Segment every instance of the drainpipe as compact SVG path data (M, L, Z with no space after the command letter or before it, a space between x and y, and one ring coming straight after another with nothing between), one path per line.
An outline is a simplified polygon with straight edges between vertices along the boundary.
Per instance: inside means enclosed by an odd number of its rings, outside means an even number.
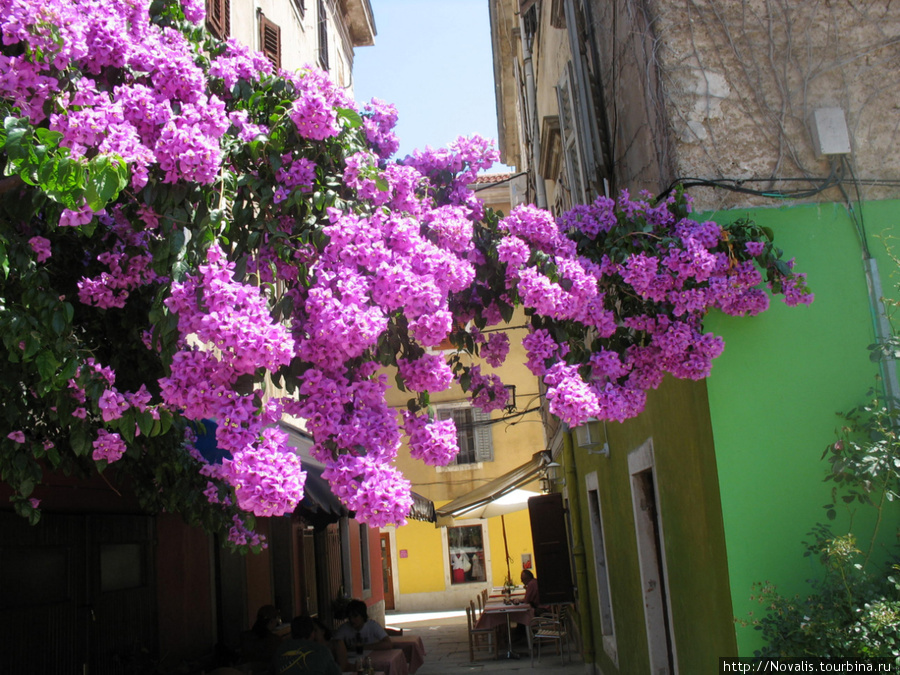
M520 14L519 18L521 42L523 53L523 62L525 73L526 97L526 129L528 133L536 195L536 206L543 209L547 209L547 202L544 178L539 174L540 160L540 143L534 72L531 49L531 39L526 31L524 17Z
M568 430L563 435L563 462L565 470L565 483L568 499L568 508L572 529L572 551L576 580L576 590L581 596L588 593L587 557L582 530L582 508L580 492L580 480L576 470L574 446L572 432ZM586 663L595 664L594 637L590 604L583 597L577 614L584 655Z
M870 307L873 319L876 342L882 344L887 338L891 337L891 326L884 307L881 279L876 260L872 257L865 257L863 261L869 295ZM883 385L888 407L893 409L900 394L900 383L898 383L897 366L897 360L892 356L882 356L880 362Z

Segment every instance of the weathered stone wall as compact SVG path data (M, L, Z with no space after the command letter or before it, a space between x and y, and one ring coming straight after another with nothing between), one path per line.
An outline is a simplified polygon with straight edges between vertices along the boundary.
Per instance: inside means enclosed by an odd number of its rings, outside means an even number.
M833 170L830 158L816 157L809 121L816 108L840 107L846 116L852 151L843 164L844 189L856 196L855 175L863 199L891 198L900 195L900 8L888 0L628 0L612 3L591 0L591 22L596 34L613 151L617 187L656 192L678 178L745 180L743 188L778 191L815 190ZM699 209L770 203L771 199L717 189L692 188ZM834 187L802 199L843 201L840 190Z
M817 108L839 107L845 112L852 151L844 165L845 190L856 193L851 170L859 180L863 199L895 197L900 193L900 150L898 144L900 113L900 7L888 0L855 1L819 0L655 0L652 4L656 45L653 55L660 76L670 128L677 147L673 163L678 177L753 179L817 179L813 182L789 181L744 183L747 188L788 190L814 188L832 171L829 157L816 158L809 119ZM748 196L717 190L694 190L701 208L718 208L748 203ZM836 187L809 198L830 201L844 200Z

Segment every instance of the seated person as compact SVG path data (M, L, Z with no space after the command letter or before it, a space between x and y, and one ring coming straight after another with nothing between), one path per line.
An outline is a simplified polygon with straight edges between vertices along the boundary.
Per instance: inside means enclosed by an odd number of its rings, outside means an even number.
M525 594L522 602L530 604L535 611L535 615L540 616L551 612L547 607L541 606L538 585L537 581L533 574L530 570L526 569L521 572L520 578L525 589Z
M273 631L281 622L280 612L273 605L264 605L258 611L256 621L251 629L242 634L240 660L244 663L270 663L276 650L282 642L282 636Z
M335 631L334 637L344 641L350 650L356 649L359 654L363 649L378 650L392 649L391 640L382 626L372 619L368 619L367 606L363 601L354 599L347 604L346 612L348 620Z
M313 618L315 629L313 635L313 640L324 644L331 650L334 660L338 663L343 673L351 670L346 644L341 640L334 638L331 631L317 618Z
M273 659L273 672L277 675L341 675L342 669L334 659L329 647L323 641L324 635L317 636L318 628L312 618L305 616L297 616L291 622L291 638L282 642L277 649Z

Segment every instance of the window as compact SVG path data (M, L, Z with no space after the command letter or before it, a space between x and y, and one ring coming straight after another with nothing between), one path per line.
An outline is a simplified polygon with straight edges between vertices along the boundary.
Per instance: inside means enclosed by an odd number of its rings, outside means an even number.
M568 62L557 87L557 92L559 112L559 120L562 144L563 176L565 185L568 191L565 208L569 208L574 205L588 203L583 157L583 148L577 112L577 104L574 94L574 72L572 63Z
M362 587L363 591L367 591L371 590L371 576L369 560L369 529L367 525L363 524L359 524L360 553L361 565Z
M143 545L138 543L131 544L108 544L100 546L100 572L101 590L105 592L127 590L141 587L145 585L145 553Z
M318 38L319 64L322 69L329 70L328 45L328 34L327 11L325 0L318 0Z
M492 429L490 422L490 414L471 407L449 407L437 410L438 419L453 419L456 425L459 451L454 464L458 465L474 464L493 460Z
M230 36L230 0L206 0L206 26L210 33L219 39L224 40Z
M273 63L276 68L280 68L281 64L280 60L281 56L281 42L280 27L260 13L259 15L260 33L260 51Z
M486 581L483 531L481 525L447 527L449 561L452 585L474 582L482 582Z
M306 8L306 4L305 0L292 0L294 5L298 12L301 18L305 15Z

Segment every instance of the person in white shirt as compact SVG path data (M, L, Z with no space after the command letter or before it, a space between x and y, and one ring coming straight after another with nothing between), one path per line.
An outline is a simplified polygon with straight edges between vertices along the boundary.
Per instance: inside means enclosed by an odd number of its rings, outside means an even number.
M354 599L349 602L346 609L347 621L335 630L333 638L345 641L349 652L361 653L363 649L376 650L392 649L392 643L384 628L374 620L368 618L367 607L363 601Z

